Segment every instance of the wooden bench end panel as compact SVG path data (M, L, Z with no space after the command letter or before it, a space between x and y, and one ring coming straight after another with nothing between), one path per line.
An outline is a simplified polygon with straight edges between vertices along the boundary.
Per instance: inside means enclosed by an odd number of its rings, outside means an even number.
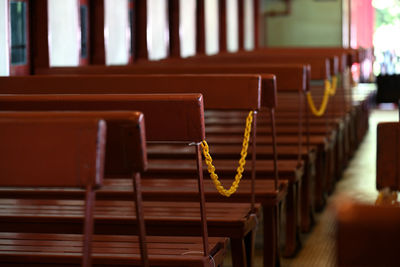
M399 167L400 159L399 155L400 151L400 124L397 122L378 123L377 132L377 145L376 180L378 190L388 187L393 190L400 190Z
M0 95L0 110L7 111L14 111L18 110L23 111L31 110L42 111L134 111L140 110L144 115L146 120L146 137L148 141L167 142L200 142L205 139L204 112L203 96L200 94L140 94L131 95L123 94L114 95L110 94L106 95L94 94L68 95L44 95Z
M275 108L277 104L277 88L276 79L275 75L267 74L263 74L261 75L262 79L262 84L261 89L262 87L261 97L261 105L262 107Z
M348 202L341 205L338 211L337 220L337 240L338 266L398 266L398 252L400 248L398 240L400 239L400 231L397 230L400 223L400 210L396 207L390 207L366 205Z

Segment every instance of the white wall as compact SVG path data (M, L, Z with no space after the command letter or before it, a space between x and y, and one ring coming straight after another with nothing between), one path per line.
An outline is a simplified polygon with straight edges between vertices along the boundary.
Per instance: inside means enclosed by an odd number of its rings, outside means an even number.
M0 0L0 76L8 76L9 74L9 49L8 28L8 15L7 0Z
M196 51L196 0L181 0L179 5L180 9L179 11L180 21L179 31L180 39L181 57L186 57L195 55Z
M78 0L48 0L49 43L50 66L77 66L79 63L80 41L79 10Z
M253 50L255 46L254 41L255 43L255 34L254 29L255 31L254 22L254 4L253 0L245 0L244 3L244 48L247 50Z
M105 21L104 19L105 27L104 33L105 37L105 43L106 65L126 65L129 60L130 42L131 38L130 33L128 2L128 0L104 0L105 8Z
M265 27L264 31L266 39L266 46L342 46L342 1L326 1L304 0L298 1L292 1L291 10L291 14L287 16L280 16L264 18ZM265 1L266 11L281 10L283 1ZM366 3L372 1L362 0Z
M168 13L168 4L167 0L147 0L147 34L148 54L150 60L157 60L165 58L168 56L169 44L169 36Z
M238 49L238 29L239 31L238 22L238 0L227 0L226 3L226 10L227 14L226 14L227 36L227 50L230 52L236 52Z
M214 54L218 53L219 49L219 39L218 34L219 36L218 9L219 11L218 2L220 1L214 0L205 0L205 27L206 41L206 53L210 55L210 54Z

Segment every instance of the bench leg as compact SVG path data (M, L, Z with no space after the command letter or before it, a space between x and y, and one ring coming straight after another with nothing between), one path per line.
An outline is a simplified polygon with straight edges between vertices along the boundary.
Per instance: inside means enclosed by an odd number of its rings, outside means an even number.
M246 254L247 262L247 266L250 267L254 266L254 261L255 243L256 233L256 229L253 229L255 230L249 232L245 237Z
M231 238L231 242L232 262L232 267L247 267L246 250L244 239L240 238Z
M339 131L338 134L336 146L336 155L335 159L336 163L335 171L335 178L334 183L339 180L341 178L344 167L344 163L343 144L343 131Z
M305 162L306 166L304 174L302 178L301 193L301 203L300 201L301 209L301 231L306 233L310 231L314 220L313 197L314 181L315 177L314 172L314 164L309 162Z
M335 169L334 171L335 165L335 150L333 145L331 144L328 149L326 155L326 171L325 190L324 188L325 193L330 194L333 190L333 185L332 185L335 175Z
M348 122L346 121L344 132L343 150L344 152L344 168L346 168L348 164L350 157L350 139L349 130L350 126Z
M294 257L297 251L300 246L299 231L298 226L299 218L298 220L299 215L298 213L299 207L299 191L300 183L293 183L289 184L287 197L286 202L286 228L285 230L286 236L284 254L282 254L286 257Z
M332 148L330 166L330 178L327 189L328 194L330 194L332 193L334 189L334 185L336 180L336 173L337 173L336 169L337 165L336 162L336 158L337 148L336 143L334 143Z
M263 267L276 267L280 266L279 238L279 222L278 224L279 216L279 204L271 206L266 206L268 205L263 206Z
M315 188L315 207L316 211L321 211L323 208L325 204L325 193L324 186L326 179L326 154L324 151L320 150L317 155L316 160L316 167Z

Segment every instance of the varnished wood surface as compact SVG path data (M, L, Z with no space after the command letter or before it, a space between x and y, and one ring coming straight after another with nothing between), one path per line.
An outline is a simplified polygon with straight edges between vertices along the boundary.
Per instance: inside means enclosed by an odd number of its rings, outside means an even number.
M178 177L181 176L194 175L197 171L195 163L193 160L184 160L180 159L176 160L170 159L151 159L149 162L148 169L143 178L149 177L172 176ZM302 175L304 171L303 163L300 163L296 160L280 160L278 163L278 167L279 173L282 177L282 179L288 179L291 181L297 181ZM236 174L236 169L238 164L237 160L231 160L217 159L213 161L218 173L221 178L229 178ZM271 160L256 160L256 169L257 179L273 179L274 169L274 162ZM244 174L242 175L250 177L251 165L246 163ZM207 175L208 171L204 162L204 174Z
M68 264L80 266L82 239L81 235L51 234L5 233L0 233L0 261L5 264L12 263L24 263L24 266L32 266L29 264ZM201 255L202 247L201 238L197 237L168 237L150 236L146 239L149 250L149 261L152 266L196 266L203 267L207 263L212 265L210 257ZM93 235L93 261L94 265L107 266L122 265L120 266L141 266L139 245L137 237L133 236L103 235ZM220 249L225 247L227 243L227 239L223 238L209 238L211 251L211 255L215 257L219 257L219 263L223 255Z
M142 179L142 192L144 200L151 201L170 201L174 200L185 201L196 201L198 197L197 183L194 178L182 178L178 180L170 179ZM8 188L1 188L0 193L1 198L14 198L53 199L56 197L59 199L83 199L83 190L40 188ZM132 182L130 179L114 178L104 180L104 186L98 191L97 195L98 199L119 200L128 200L132 198L133 192ZM210 179L205 179L205 193L207 201L224 202L250 202L251 182L248 178L242 180L237 192L229 198L221 196ZM274 184L272 180L257 180L255 190L257 202L267 204L272 204L283 199L287 188L287 180L281 180L278 185L281 192L276 193L274 189ZM232 179L221 179L221 183L227 187L231 184Z
M81 233L84 210L84 200L57 200L51 199L45 200L35 199L0 199L1 208L0 223L3 231L55 233ZM143 211L146 224L147 234L152 235L200 236L200 204L195 202L145 201L143 205ZM207 219L210 235L215 236L240 238L257 225L257 218L249 216L250 204L244 203L206 203ZM136 213L133 201L97 200L94 211L95 225L95 232L103 234L110 234L114 233L131 235L137 233ZM259 203L254 210L259 217L260 210ZM234 207L236 213L231 213Z

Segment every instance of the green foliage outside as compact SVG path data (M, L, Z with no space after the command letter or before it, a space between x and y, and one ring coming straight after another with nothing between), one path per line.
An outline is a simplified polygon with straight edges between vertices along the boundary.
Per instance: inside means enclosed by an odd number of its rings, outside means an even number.
M375 12L376 17L375 22L375 28L378 28L385 25L400 25L400 1L393 1L393 6L387 7L382 9L376 8L376 14Z
M375 23L374 44L374 48L376 60L374 64L374 74L384 73L391 74L400 72L400 60L399 62L400 48L400 0L373 0L372 3L375 8Z

